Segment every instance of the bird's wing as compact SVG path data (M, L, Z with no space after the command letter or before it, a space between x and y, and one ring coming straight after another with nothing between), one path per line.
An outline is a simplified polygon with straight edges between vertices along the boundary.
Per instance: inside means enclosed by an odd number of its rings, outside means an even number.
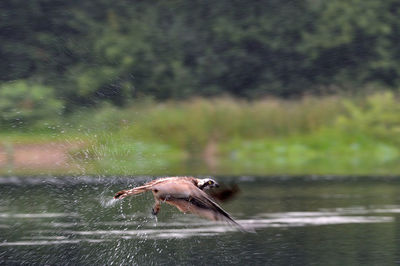
M208 195L203 191L198 188L191 182L182 180L177 182L169 182L161 183L152 187L158 191L160 199L165 201L167 203L176 207L183 212L189 212L211 220L218 221L227 221L236 225L242 228L239 224Z
M167 182L168 183L169 182L176 181L177 179L177 177L169 177L165 178L161 178L150 181L141 186L126 190L122 190L117 192L114 196L114 199L122 199L128 196L130 196L142 193L152 189L155 185L160 184Z

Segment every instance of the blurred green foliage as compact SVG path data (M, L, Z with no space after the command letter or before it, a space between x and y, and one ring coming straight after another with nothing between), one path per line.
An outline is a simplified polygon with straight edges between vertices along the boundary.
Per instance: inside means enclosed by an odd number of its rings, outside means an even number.
M395 90L400 86L400 49L398 45L400 24L400 4L394 0L377 1L373 0L326 0L212 1L117 1L95 0L83 1L13 0L1 2L0 35L1 81L20 80L29 80L31 84L41 84L55 89L56 97L64 102L68 114L80 106L102 105L105 101L118 106L127 105L133 99L148 96L163 100L228 94L250 98L257 98L262 95L297 96L307 93L325 93L341 91L361 91L369 83Z
M172 101L161 103L148 102L135 105L123 109L109 106L89 113L83 121L81 115L68 122L73 125L84 125L92 135L90 145L82 149L76 158L77 162L85 162L87 169L96 173L123 174L133 173L138 174L208 174L212 173L225 174L389 174L400 173L400 144L398 140L397 124L400 111L396 102L398 97L390 92L383 92L364 97L349 98L345 96L325 97L306 97L299 100L268 99L251 102L230 98L203 99L199 98L183 102ZM97 125L112 125L106 128ZM209 151L211 144L213 151Z
M111 1L12 0L0 2L0 59L0 127L3 141L13 142L64 138L74 143L77 138L87 145L72 155L78 161L110 173L139 171L148 172L155 169L182 169L182 162L205 160L208 156L218 163L212 168L225 172L230 169L242 173L253 171L303 173L313 169L325 173L372 171L389 171L400 161L398 89L400 85L400 15L400 3L394 0L347 0L191 1ZM13 137L3 131L20 131ZM198 171L208 172L200 165Z
M40 121L51 121L51 119L61 115L63 110L63 105L61 101L55 98L54 90L49 87L38 85L33 85L21 80L22 81L7 82L0 84L0 126L3 128L7 128L11 129L20 127L31 126Z
M58 120L58 124L49 128L42 122L35 127L39 132L32 130L25 133L3 132L0 138L3 142L13 144L59 142L69 144L73 148L70 152L70 165L79 165L69 170L86 174L91 173L107 175L118 174L149 174L156 175L177 174L181 175L200 174L301 174L400 174L400 144L398 140L398 132L400 112L397 102L399 96L391 92L382 92L366 96L350 97L337 95L321 97L309 96L294 100L271 98L254 101L249 101L228 97L207 99L203 98L195 98L185 101L175 101L155 102L151 100L130 102L129 107L119 108L109 104L104 104L95 108L83 108L69 116Z
M400 107L398 103L398 99L392 92L387 92L382 94L376 94L369 97L367 99L363 104L357 104L349 100L344 101L344 104L347 111L345 115L338 116L337 124L339 127L348 132L363 132L366 134L388 140L396 144L400 144L400 141L398 137L400 133Z

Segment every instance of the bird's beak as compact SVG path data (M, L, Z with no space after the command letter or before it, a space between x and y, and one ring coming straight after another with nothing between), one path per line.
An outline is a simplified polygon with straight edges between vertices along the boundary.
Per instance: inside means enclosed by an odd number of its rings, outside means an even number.
M214 186L218 188L219 186L220 185L216 182L215 181Z

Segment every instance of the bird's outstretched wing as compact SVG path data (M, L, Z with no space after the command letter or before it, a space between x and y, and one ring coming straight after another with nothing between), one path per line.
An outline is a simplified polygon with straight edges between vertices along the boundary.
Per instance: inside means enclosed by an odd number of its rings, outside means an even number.
M142 193L151 190L155 198L158 209L161 202L167 203L176 207L181 211L185 213L192 213L205 218L215 221L224 221L233 224L243 231L254 232L253 230L246 229L235 221L231 216L216 203L212 197L197 187L195 182L193 182L193 178L184 178L173 177L169 178L163 178L151 181L139 187L133 188L129 190L118 191L114 197L116 199L121 199L125 197Z
M154 186L153 189L156 189L161 199L167 203L176 207L181 211L187 213L187 212L192 213L205 218L215 221L226 221L235 225L242 230L246 230L239 224L208 195L208 194L201 190L192 183L190 182L181 182L178 184L165 183L158 185Z
M114 199L122 199L128 196L137 195L135 194L140 194L147 191L151 189L151 184L148 183L142 186L138 187L137 187L127 190L123 190L119 191L114 195Z

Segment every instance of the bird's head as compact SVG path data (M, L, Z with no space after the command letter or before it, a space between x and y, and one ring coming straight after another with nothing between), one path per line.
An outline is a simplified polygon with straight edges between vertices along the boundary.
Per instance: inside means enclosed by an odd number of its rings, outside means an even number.
M206 178L202 179L198 179L198 183L197 184L198 188L202 190L211 188L215 187L219 187L219 184L214 180L210 178Z

